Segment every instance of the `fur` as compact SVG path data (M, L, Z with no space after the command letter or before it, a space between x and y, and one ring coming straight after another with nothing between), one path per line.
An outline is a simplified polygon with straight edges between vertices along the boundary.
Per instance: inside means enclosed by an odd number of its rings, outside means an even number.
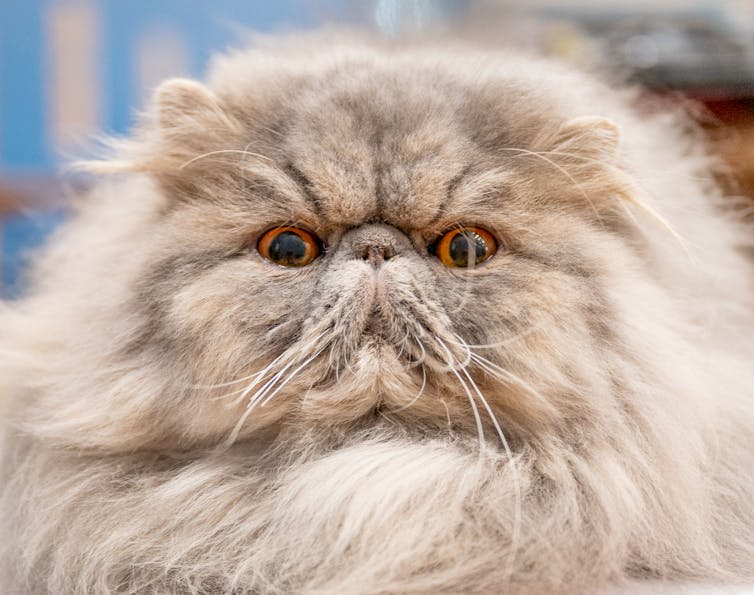
M0 578L12 593L424 593L443 592L582 593L634 579L754 582L754 313L751 263L742 255L753 235L724 205L715 167L690 119L677 108L639 111L635 93L547 61L511 53L422 45L387 47L378 41L314 38L274 40L215 60L207 85L181 79L165 82L132 138L118 142L110 159L87 166L102 177L35 262L28 295L0 310L0 386L6 428ZM325 255L300 270L277 267L261 259L254 248L261 232L280 224L307 227L326 243ZM441 233L459 224L484 226L499 239L498 254L477 268L448 269L427 250ZM397 255L376 267L359 256L360 246L386 241Z

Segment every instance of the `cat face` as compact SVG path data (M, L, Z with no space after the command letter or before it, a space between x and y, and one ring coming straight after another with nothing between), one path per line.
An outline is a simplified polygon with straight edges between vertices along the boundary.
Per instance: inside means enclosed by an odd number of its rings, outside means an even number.
M281 64L274 72L219 65L212 91L191 81L171 80L158 90L154 116L130 151L127 168L146 173L152 181L129 200L152 205L131 242L129 274L121 276L125 298L116 313L120 341L103 349L111 360L102 382L106 393L119 385L107 418L131 444L214 442L244 436L277 423L325 424L366 423L379 416L416 431L498 432L502 422L513 438L529 436L591 410L579 393L609 390L610 374L595 373L594 362L615 351L608 332L615 309L602 287L611 266L635 259L626 245L626 217L617 205L626 185L618 172L618 136L615 126L600 117L579 117L558 103L557 93L514 71L472 78L431 64L363 57L341 60L305 71ZM269 255L270 242L281 229L292 255L305 250L302 233L314 254L302 267ZM480 262L468 258L469 238L475 238ZM274 239L278 257L285 242Z
M683 117L634 112L629 97L564 68L506 54L426 46L393 49L346 40L340 50L319 36L314 46L299 37L218 61L207 87L188 81L169 81L158 91L153 110L131 140L119 143L117 157L96 167L125 174L102 179L34 266L35 288L24 300L0 308L0 401L8 403L7 483L1 491L0 581L32 592L355 592L461 592L580 593L633 576L666 580L741 580L751 576L751 385L750 265L737 252L753 235L712 208L722 191L709 181L712 164ZM678 236L692 245L694 262L677 245Z

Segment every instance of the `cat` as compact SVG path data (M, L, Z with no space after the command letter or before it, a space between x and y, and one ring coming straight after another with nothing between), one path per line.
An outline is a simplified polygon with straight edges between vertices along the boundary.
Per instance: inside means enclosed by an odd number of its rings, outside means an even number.
M6 432L2 496L2 582L9 593L589 593L635 580L748 582L754 580L754 307L751 264L743 253L753 236L725 200L716 165L694 123L679 106L648 111L637 107L638 92L546 59L474 47L313 36L279 37L215 59L207 83L175 78L162 84L137 130L105 159L85 165L98 180L33 264L28 294L0 310L0 383Z

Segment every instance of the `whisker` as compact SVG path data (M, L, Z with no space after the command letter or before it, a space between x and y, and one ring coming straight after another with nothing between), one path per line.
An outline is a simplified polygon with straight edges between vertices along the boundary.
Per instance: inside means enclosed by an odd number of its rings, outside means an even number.
M312 382L307 389L307 390L301 400L302 404L306 402L308 399L312 389L314 387L315 381L312 381Z
M234 405L243 400L260 382L264 381L267 374L277 361L281 359L280 357L267 366L261 371L253 376L253 380L246 386L222 395L210 398L215 401L223 400L238 395L231 403Z
M411 336L411 332L409 328L407 328L402 339L400 343L400 348L396 358L400 359L404 352L406 351L409 338Z
M452 343L460 346L464 346L470 349L488 349L507 346L509 344L526 337L539 330L544 326L542 325L538 325L536 326L530 326L518 333L498 342L481 344L469 344L458 335L454 333L459 342L449 341Z
M230 386L253 379L260 375L263 372L259 371L250 375L234 380L226 382L214 384L191 384L186 388L195 389L209 389L222 388Z
M336 380L338 382L340 382L339 375L339 362L335 360L334 354L336 343L332 341L328 355L328 368L332 370L333 369L335 370Z
M244 413L236 424L226 440L225 439L224 446L227 448L234 444L238 437L240 433L242 427L251 412L251 410L247 408Z
M250 377L254 379L242 390L232 392L225 396L231 396L240 392L241 394L237 400L243 400L258 384L264 380L266 375L281 361L291 356L288 349L278 356L260 371ZM326 334L322 333L310 341L307 345L299 348L298 352L304 352L309 350L309 345L314 344ZM278 373L282 372L296 362L295 357Z
M416 403L423 393L425 389L427 380L425 367L422 364L422 384L420 389L418 393L410 402L405 405L391 411L395 412L399 412L409 408Z
M458 345L463 348L466 353L466 356L464 360L460 365L461 369L465 369L470 363L472 359L472 352L470 348L466 343L460 336L453 332L454 335L459 341Z
M264 374L268 369L284 357L286 354L285 352L274 359L263 369L248 376L235 380L222 383L207 385L199 384L189 385L189 388L196 389L207 389L220 388L234 385L257 377ZM229 395L237 394L234 392ZM215 397L219 399L224 397Z
M182 170L198 160L208 157L220 154L239 154L263 159L272 162L272 159L263 155L244 150L236 149L227 149L225 150L218 150L205 153L197 156L180 165L178 169Z
M512 151L516 152L521 156L532 156L541 159L553 167L563 175L581 192L582 196L586 199L598 220L603 219L591 198L580 183L563 167L541 153L519 148L501 148L500 151Z
M421 351L421 354L418 360L409 363L407 367L414 367L418 365L423 365L426 358L426 350L424 346L420 340L416 336L412 336L417 343Z
M255 407L254 403L266 392L270 390L281 376L289 367L297 362L298 358L295 357L279 371L258 390L250 400L244 412L223 444L226 448L231 446L237 439L244 424ZM275 391L273 394L276 394L282 386L291 380L301 369L318 355L323 352L327 345L324 345L313 355L291 373ZM300 353L308 350L311 345L315 345L325 334L324 332L310 341L305 347L300 348L297 352ZM253 389L253 386L246 388L244 396ZM269 369L272 366L268 366L265 370ZM285 351L286 355L291 351Z
M246 408L251 407L252 404L257 397L261 398L268 391L272 389L275 384L289 368L297 363L298 357L294 356L291 360L259 389L250 400ZM298 353L305 353L310 350L310 346L316 345L317 341L325 334L323 333L316 338L312 340L305 346L300 347L295 351ZM262 379L260 378L252 383L243 394L240 399L244 398ZM286 355L291 352L285 351Z
M187 385L187 388L196 390L203 389L205 390L210 389L221 388L244 382L248 380L252 380L251 384L237 390L229 393L212 398L211 400L222 400L240 393L243 395L237 400L241 400L255 386L261 381L264 375L279 362L284 358L289 357L289 353L286 351L276 357L261 370L247 376L234 380L226 382L214 384L195 384ZM311 341L315 343L325 335L322 333Z
M467 366L471 363L471 355L472 355L470 350L466 350L466 357L463 363L457 361L453 356L452 352L448 347L438 336L434 335L434 338L445 351L450 359L446 359L446 363L450 366L457 366L462 369Z
M443 405L446 411L446 417L448 424L448 429L451 433L452 431L452 422L450 413L450 409L445 401L442 397L438 398Z
M462 310L466 305L469 298L471 296L472 280L469 276L466 276L464 283L464 289L459 302L454 308L448 310L448 314L456 314ZM472 248L470 244L468 248L469 252L469 256L467 269L472 269L475 267L475 263L474 259L470 258ZM459 224L452 226L457 229L459 229L463 227Z
M594 205L591 200L581 187L564 168L559 166L544 155L551 155L562 156L594 164L625 177L626 172L613 165L593 158L562 151L549 151L535 152L517 148L504 148L503 151L515 151L520 153L539 157L558 169L580 188L585 197L596 212ZM650 216L676 240L683 251L693 264L697 264L697 259L691 251L687 241L663 216L645 202L627 194L626 199ZM635 224L637 220L621 201L624 212L625 211ZM640 185L639 190L647 192L645 188ZM636 184L637 180L631 180L632 184Z
M304 368L312 361L324 351L324 347L306 360L292 372L286 378L283 382L281 382L277 388L260 402L258 406L263 407L291 380ZM250 407L255 407L256 403Z
M515 374L506 369L475 353L472 353L472 360L481 368L500 379L517 385L529 392L532 395L544 401L546 399L535 388Z
M480 456L485 445L484 432L483 426L477 405L469 388L461 376L456 369L456 363L450 351L438 337L435 337L441 346L446 350L448 357L447 363L451 372L455 375L468 398L476 424L480 447Z
M239 395L243 393L247 390L247 387L242 387L238 389L218 396L212 397L208 400L215 401L221 401L227 399L236 395ZM244 398L241 396L231 402L236 403Z
M282 369L277 372L268 380L265 383L260 389L256 391L247 404L247 409L251 408L256 399L261 398L270 390L274 387L277 382L289 368L295 364L296 360L294 359L287 363ZM249 387L243 396L249 393L252 387Z
M480 455L485 445L484 431L477 405L470 390L459 373L455 369L453 366L451 370L458 380L466 394L470 404L477 428L480 448ZM451 362L448 363L452 366Z
M295 364L297 360L293 359L279 370L273 374L272 378L268 379L256 393L253 393L256 395L266 390L276 382L278 378L284 374L286 370ZM261 376L248 385L239 398L242 399L252 391L258 384L264 380L264 376ZM250 400L247 407L251 404Z
M514 492L514 515L512 532L511 537L511 552L509 560L509 570L508 577L512 576L513 572L515 559L520 540L520 534L522 511L522 495L518 467L511 448L498 421L486 399L471 376L466 368L461 370L473 388L484 407L500 439L501 443L508 458L510 467Z

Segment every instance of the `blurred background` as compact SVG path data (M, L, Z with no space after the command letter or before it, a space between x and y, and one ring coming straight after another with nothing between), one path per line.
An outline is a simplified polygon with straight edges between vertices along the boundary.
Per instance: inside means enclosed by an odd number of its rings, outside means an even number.
M426 31L475 39L488 43L522 45L553 54L577 64L596 64L620 73L650 88L653 93L689 96L706 106L705 122L717 135L717 148L733 168L743 193L754 195L754 0L276 0L212 0L0 0L0 296L11 298L21 293L24 256L65 218L65 201L81 182L60 170L66 161L86 153L87 139L101 131L110 134L124 134L158 82L171 75L202 76L211 53L243 44L250 31L269 32L304 29L327 23L358 24L392 35Z

